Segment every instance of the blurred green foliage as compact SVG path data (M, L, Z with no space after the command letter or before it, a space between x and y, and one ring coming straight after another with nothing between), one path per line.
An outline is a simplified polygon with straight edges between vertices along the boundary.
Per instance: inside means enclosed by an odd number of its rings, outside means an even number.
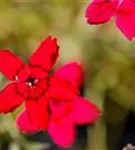
M86 96L100 107L102 111L101 117L92 130L92 134L91 134L91 129L88 130L89 139L88 150L104 150L109 149L107 143L108 138L113 150L114 150L113 145L115 144L115 140L122 132L126 116L130 110L135 110L135 77L135 47L134 42L129 42L116 27L113 21L104 25L98 26L91 26L86 23L85 14L85 10L89 2L88 0L31 0L33 1L25 0L5 0L0 2L0 49L8 49L12 50L26 61L28 60L29 56L33 53L40 42L46 37L50 35L57 37L60 45L60 57L56 67L68 61L76 61L81 62L84 68L84 73L85 77L84 84L85 82L84 91ZM37 150L39 146L29 142L20 134L15 125L14 118L15 120L16 115L20 110L19 108L15 113L6 115L1 115L0 120L0 137L1 141L12 141L12 145L22 146L27 150ZM0 77L0 87L2 88L6 82L2 75ZM107 127L109 123L112 127L116 125L116 132L110 131ZM110 132L110 136L107 136L107 132ZM14 150L18 150L17 146L16 148L11 148ZM119 130L119 124L121 127Z

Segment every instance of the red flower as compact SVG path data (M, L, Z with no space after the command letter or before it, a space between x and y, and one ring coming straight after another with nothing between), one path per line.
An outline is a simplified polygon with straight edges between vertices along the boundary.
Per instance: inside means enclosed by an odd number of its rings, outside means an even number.
M12 53L7 50L1 50L0 53L0 71L4 74L6 78L12 81L12 82L5 87L0 93L0 112L3 113L7 113L12 111L21 105L25 99L25 106L29 117L31 121L37 128L42 130L46 129L48 122L49 117L47 111L47 107L48 101L45 95L49 85L49 74L48 74L50 70L53 66L58 56L58 49L57 40L52 38L53 37L48 37L45 41L44 40L34 54L30 57L28 65L27 65L19 58Z
M132 40L135 36L135 1L133 0L92 0L88 7L87 6L86 15L87 21L89 24L96 25L108 22L109 21L113 18L115 18L115 21L116 25L123 34L130 40Z
M48 127L48 131L54 142L60 146L65 147L72 145L75 139L76 132L75 128L75 124L79 124L79 125L92 123L96 121L99 116L100 111L99 110L97 106L96 106L91 102L82 97L79 96L79 89L82 83L82 70L81 66L76 63L70 63L58 69L55 74L51 79L51 86L49 89L47 96L51 97L50 98L49 102L50 106L50 113L51 117L50 122ZM17 124L18 126L22 131L32 133L37 131L37 129L30 121L29 123L28 117L26 111L23 111L20 115L17 120Z

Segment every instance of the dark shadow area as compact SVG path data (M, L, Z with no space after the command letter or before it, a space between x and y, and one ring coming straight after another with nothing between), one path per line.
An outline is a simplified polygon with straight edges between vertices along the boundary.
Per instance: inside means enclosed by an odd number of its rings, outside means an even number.
M128 111L128 110L125 109L116 102L117 101L112 100L110 96L109 97L109 92L106 93L104 108L104 118L106 125L106 141L108 149L109 150L118 150L118 143L122 142L121 141L121 139L124 129L125 123L125 119L127 115Z
M135 113L132 111L130 111L126 119L125 125L124 126L124 130L122 136L120 138L120 143L118 143L118 150L122 150L123 147L130 143L130 144L135 145Z

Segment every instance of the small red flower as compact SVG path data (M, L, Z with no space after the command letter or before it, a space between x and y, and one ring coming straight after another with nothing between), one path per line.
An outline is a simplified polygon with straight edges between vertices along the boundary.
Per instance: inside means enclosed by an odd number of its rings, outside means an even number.
M81 66L76 63L70 63L58 69L53 76L50 81L51 86L47 92L47 96L50 97L49 103L50 105L50 122L48 127L48 131L55 143L62 147L67 147L73 144L74 140L75 140L76 130L75 125L78 124L80 125L92 123L96 121L98 119L100 111L96 105L82 97L79 96L79 89L82 83L83 79L82 74L82 70ZM33 133L33 132L37 131L36 127L31 123L29 122L28 117L26 111L23 111L20 115L17 120L17 124L20 129L25 132Z
M19 58L9 51L7 50L1 50L0 53L0 71L4 74L7 79L11 80L11 83L6 86L0 93L0 112L3 113L7 113L12 111L21 105L25 99L25 105L29 118L34 125L39 129L43 130L47 128L46 127L48 123L49 115L48 117L47 107L48 101L46 97L45 96L47 90L49 86L49 74L48 74L50 70L53 66L58 56L58 49L57 40L52 38L53 37L49 37L45 40L44 40L34 54L30 57L28 65L27 65Z
M88 7L87 6L86 15L87 21L89 24L96 25L108 22L109 21L113 18L115 18L115 21L116 25L123 34L130 40L131 40L134 38L135 38L135 2L134 0L92 0Z

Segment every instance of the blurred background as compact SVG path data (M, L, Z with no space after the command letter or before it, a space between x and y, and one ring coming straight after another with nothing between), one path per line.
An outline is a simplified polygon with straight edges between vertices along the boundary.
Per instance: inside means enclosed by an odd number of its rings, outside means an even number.
M128 144L135 144L135 113L134 115L135 107L135 41L129 42L115 26L114 20L106 24L98 26L91 26L86 23L85 14L85 10L90 0L0 0L0 48L12 50L26 61L43 39L50 35L57 37L60 47L60 57L54 69L66 62L72 61L74 60L82 63L84 70L84 84L82 87L82 95L88 98L100 107L102 114L99 120L93 125L77 127L78 131L76 142L71 149L74 150L121 150ZM6 115L0 115L0 150L44 150L48 149L53 150L61 150L53 142L47 133L38 133L32 136L24 135L18 131L15 125L15 117L22 108L18 108L14 113ZM0 87L2 88L7 81L0 73Z

